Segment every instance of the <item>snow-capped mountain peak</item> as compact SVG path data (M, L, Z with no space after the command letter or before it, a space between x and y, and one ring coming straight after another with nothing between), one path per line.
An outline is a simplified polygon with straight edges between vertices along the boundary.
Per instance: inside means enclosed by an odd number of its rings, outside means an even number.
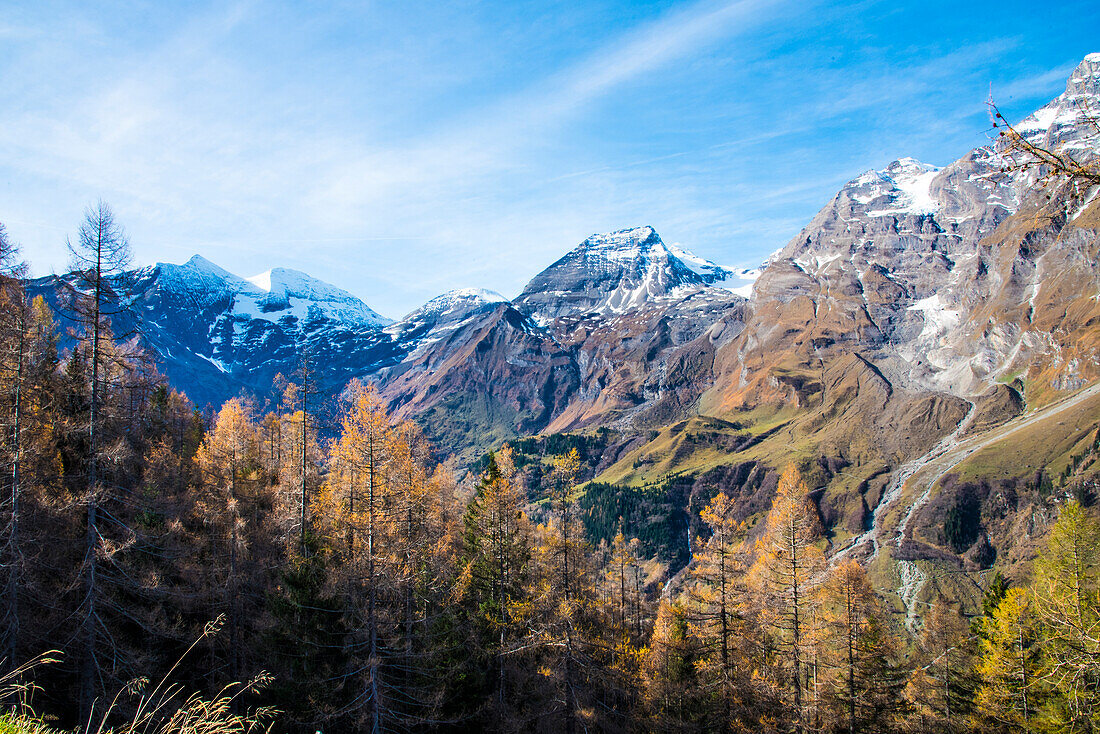
M505 302L509 299L494 291L478 288L464 288L449 291L428 301L422 308L430 307L437 310L446 310L460 304L487 304Z
M277 268L251 279L239 277L198 254L182 264L160 263L134 271L127 279L133 299L130 311L117 317L121 328L139 335L145 346L161 357L164 371L199 404L209 401L215 404L243 390L266 395L276 374L292 375L299 365L304 347L323 369L320 380L325 388L343 385L352 376L368 373L399 360L401 348L380 328L390 323L350 293L296 271ZM36 287L57 299L57 275L36 280Z
M183 296L203 303L215 300L226 293L232 293L252 287L246 281L205 258L196 254L183 264L158 263L149 269L150 274L155 274L160 289L179 296Z
M862 174L843 187L841 194L867 215L872 217L932 214L940 207L931 192L931 184L941 169L909 157L905 157L894 161L881 171L871 170Z
M1015 125L1015 129L1032 143L1043 147L1058 148L1069 151L1078 150L1094 154L1095 142L1095 121L1100 115L1100 54L1089 54L1076 68L1068 80L1065 92Z
M602 234L595 234L586 239L575 251L590 259L601 259L618 263L632 263L653 253L659 255L668 253L668 249L651 226L644 226Z
M194 254L187 262L180 266L173 267L185 267L200 272L223 276L232 276L232 274L211 261L198 254Z
M287 315L302 321L312 314L372 328L388 325L393 321L379 315L359 299L346 291L296 270L275 268L250 278L241 278L199 255L195 255L182 265L159 263L153 268L159 273L159 287L203 303L227 296L233 297L233 312L274 322Z
M729 290L743 287L747 281L729 270L697 256L678 245L667 246L652 227L644 226L593 235L532 279L515 302L521 311L544 324L560 317L587 314L614 316L649 306L660 300L682 297L691 291L717 284Z
M449 291L430 300L422 306L411 312L399 321L387 327L386 332L398 342L411 349L411 344L429 337L442 328L453 329L472 316L509 301L505 297L493 291L479 288L463 288Z
M331 334L333 339L345 340L344 331L373 332L391 323L348 292L295 270L276 268L247 279L233 274L198 254L182 265L160 264L154 267L156 287L164 302L194 309L210 321L202 328L209 342L209 347L194 346L194 353L227 374L236 372L245 352L250 360L263 352L252 347L259 342L276 352L275 344L296 344L302 341L325 342Z
M359 299L346 291L296 270L284 268L274 268L261 274L244 279L251 287L239 289L242 305L247 309L246 301L254 299L261 313L286 312L301 319L310 315L311 309L327 317L370 327L389 326L393 321L377 314Z

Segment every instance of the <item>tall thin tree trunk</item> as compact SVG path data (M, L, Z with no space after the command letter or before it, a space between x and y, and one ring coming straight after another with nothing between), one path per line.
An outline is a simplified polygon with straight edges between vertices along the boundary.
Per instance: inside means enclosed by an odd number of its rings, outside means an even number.
M18 333L14 395L12 454L11 512L9 534L9 559L10 565L5 596L8 604L6 616L7 637L4 656L9 670L15 668L18 642L20 631L20 614L19 605L22 558L19 533L20 511L22 436L22 389L27 326L26 302L21 293L18 305Z
M572 590L569 557L570 556L568 486L564 479L561 483L560 490L562 494L561 516L562 534L562 573L563 591L566 602L565 606L567 617L564 621L566 634L565 663L565 695L566 719L565 724L566 734L574 734L576 727L576 703L574 694L573 663L574 658L572 628L573 621Z
M300 554L304 559L308 554L307 542L307 495L306 472L307 467L308 409L309 378L308 354L303 361L302 415L301 444L300 487Z
M229 640L230 648L230 679L234 682L240 681L240 619L239 602L240 590L238 580L238 540L236 490L236 480L235 456L230 468L230 501L235 510L228 517L231 524L230 539L230 580L229 586L230 620ZM233 697L231 705L234 714L237 709L237 698Z
M367 546L369 662L371 730L372 734L378 734L381 730L381 716L378 678L379 666L376 609L375 568L375 557L374 553L375 537L376 477L374 439L373 432L368 440L369 461Z
M1018 646L1020 657L1021 684L1020 689L1022 698L1024 725L1025 734L1029 734L1030 730L1030 719L1028 695L1027 689L1029 684L1027 673L1027 663L1025 649L1025 642L1023 638L1023 629L1021 625L1018 631Z
M726 602L728 578L726 566L725 537L722 535L719 550L719 568L720 602L719 610L720 618L721 660L722 665L721 678L722 687L723 717L720 729L723 733L728 732L732 713L731 701L729 634Z
M500 621L499 647L497 652L498 672L498 716L502 724L503 720L504 703L506 696L505 655L506 631L508 620L506 601L506 594L507 572L504 549L504 537L506 533L505 522L505 510L498 495L497 500L498 504L494 511L495 513L494 531L497 536L495 540L497 551L498 573L498 598Z
M951 650L948 646L944 653L945 661L945 674L944 678L945 700L945 716L948 729L951 728L952 719L951 696L951 687L950 683L951 677L951 660L950 658Z
M85 612L82 622L83 659L81 664L80 709L82 719L87 721L93 705L96 673L97 668L95 659L97 610L96 603L98 593L96 573L97 568L98 524L98 434L97 430L99 394L100 308L102 293L102 249L103 233L101 228L96 256L94 294L92 317L91 387L89 417L89 447L84 579L84 598Z
M406 514L405 562L407 575L405 587L404 657L404 675L406 695L410 692L412 682L413 648L413 631L414 585L416 577L413 567L413 555L412 551L414 522L413 517L412 494L413 493L411 469L409 475L409 496L407 500Z
M627 630L626 609L625 584L625 558L620 558L619 567L619 602L618 606L619 616L619 625L622 630Z
M799 572L798 543L795 531L792 527L790 547L792 578L794 665L796 724L796 732L803 732L801 652L801 638Z
M845 576L846 588L847 639L848 669L848 687L849 699L848 703L849 723L849 734L855 734L855 725L856 694L855 687L855 640L853 598L853 590L851 586L851 579Z

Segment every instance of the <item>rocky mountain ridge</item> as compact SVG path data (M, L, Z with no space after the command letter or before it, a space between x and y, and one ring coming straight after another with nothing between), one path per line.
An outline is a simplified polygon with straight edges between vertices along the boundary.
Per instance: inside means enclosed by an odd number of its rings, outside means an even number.
M382 330L391 323L350 294L295 270L275 269L250 279L238 277L198 255L181 265L161 263L120 275L119 283L128 294L129 308L112 318L115 335L134 336L159 360L172 385L185 391L198 404L216 404L241 393L267 395L277 374L293 376L306 352L313 363L325 366L317 374L326 390L337 390L353 376L367 374L399 359L401 352ZM30 292L44 295L57 309L62 310L60 280L69 276L49 276L31 281Z
M442 295L395 323L383 318L354 296L295 271L276 269L249 279L238 277L197 256L184 265L158 264L137 273L137 330L164 359L167 374L197 400L216 402L243 389L262 393L275 373L292 374L303 346L323 363L327 388L335 390L353 376L376 380L396 410L412 418L442 400L485 402L457 385L481 385L462 371L503 375L505 365L550 368L544 379L494 381L486 421L503 423L491 435L573 429L596 424L647 425L696 411L719 415L775 400L800 402L798 394L815 381L785 374L856 348L894 385L964 397L979 394L1053 348L1050 337L1020 325L1043 316L1048 274L1064 279L1074 268L1050 268L1081 249L1060 246L1051 253L1016 252L1004 273L1006 253L990 245L990 237L1021 207L1035 179L1028 171L1004 173L1005 153L993 145L979 148L942 169L906 157L852 179L759 273L730 271L664 242L650 226L592 236L535 276L512 303L495 293L473 289ZM1086 154L1093 149L1088 111L1100 105L1099 56L1084 60L1069 79L1066 92L1019 123L1020 132L1040 145L1056 145ZM481 366L453 357L476 343ZM1069 387L1089 378L1069 370L1059 378ZM549 402L545 398L550 383L569 393ZM455 449L470 445L472 438L458 438ZM987 313L995 301L1004 314Z
M642 359L627 381L604 374L631 349L660 350L685 337L683 319L698 321L690 337L715 320L709 314L728 302L744 300L728 290L750 283L754 273L734 273L679 248L668 248L650 227L592 237L539 275L513 304L499 294L481 289L462 289L443 294L396 322L382 317L353 295L297 271L278 268L250 278L240 278L198 255L182 265L161 263L123 275L132 307L116 318L116 334L138 334L143 344L161 358L163 372L198 403L218 403L241 392L266 396L277 373L291 378L307 353L326 392L337 393L353 376L377 382L394 409L407 416L419 416L444 398L453 406L464 399L484 406L485 421L475 422L477 435L504 437L540 431L567 413L576 399L627 410L642 399L640 382L652 378L648 365L656 353ZM31 286L60 307L57 275L36 280ZM577 348L588 332L599 332L605 341L598 356ZM457 448L471 447L474 426L447 445ZM612 382L630 395L608 398L601 384ZM651 328L662 315L674 314L675 328ZM550 371L540 379L531 374L541 365ZM635 333L631 339L620 339L624 329ZM567 424L583 424L575 415Z
M901 538L880 555L914 579L922 562L985 566L1000 553L1016 553L1020 512L1042 517L1047 499L1028 488L1043 485L1042 474L1089 466L1090 426L1100 422L1100 404L1077 403L1072 431L1058 421L1013 455L1015 465L990 460L972 469L966 456L947 468L956 478L910 497L908 478L968 441L980 442L1027 411L1064 404L1065 397L1100 378L1100 187L1069 192L1040 182L1042 169L1020 164L1012 147L1000 139L940 168L907 157L853 178L758 272L731 272L664 241L650 226L592 236L535 276L514 301L484 290L452 291L391 324L348 294L287 270L242 280L197 257L183 266L159 265L138 273L133 326L163 359L170 379L200 401L223 399L243 389L262 393L276 372L293 373L303 345L323 370L325 387L335 394L352 376L372 380L399 417L417 419L438 445L467 459L514 437L603 428L620 437L592 467L602 481L626 488L684 481L696 509L719 487L734 495L747 519L759 513L773 472L790 460L806 469L832 550L859 555L872 549L863 539ZM1094 162L1100 154L1100 55L1091 55L1074 71L1063 94L1015 126L1028 142ZM963 535L945 536L941 516L975 496L999 498L1004 506L983 505L976 525ZM927 592L910 582L906 605ZM994 492L989 465L1002 472Z
M1002 142L974 150L941 170L904 158L877 172L867 172L848 183L789 244L773 257L757 283L751 304L758 320L753 343L746 342L725 360L740 376L722 400L750 399L748 365L760 380L763 364L783 353L790 359L805 359L830 347L849 349L857 345L875 351L875 363L895 381L964 397L981 393L997 380L1026 368L1049 343L1024 326L1035 319L1035 309L1049 291L1055 261L1075 271L1074 260L1083 243L1057 240L1050 252L998 246L1008 228L998 229L1023 207L1035 215L1044 201L1036 192L1036 169L1011 170L1011 155ZM1021 122L1017 130L1037 145L1096 156L1099 136L1093 119L1100 106L1100 56L1092 55L1079 65L1067 83L1066 92ZM778 334L777 324L799 325L789 339ZM994 302L1003 314L989 313Z

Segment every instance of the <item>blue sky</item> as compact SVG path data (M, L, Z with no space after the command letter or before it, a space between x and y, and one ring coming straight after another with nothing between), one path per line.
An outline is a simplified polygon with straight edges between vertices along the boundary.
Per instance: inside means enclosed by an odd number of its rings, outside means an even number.
M789 240L847 179L906 155L942 166L988 139L985 100L991 90L1007 116L1021 118L1063 90L1065 79L1083 56L1100 50L1100 2L826 2L777 0L628 2L614 0L474 2L264 2L9 2L0 8L0 217L39 275L65 267L65 236L75 231L85 206L100 197L109 202L129 232L138 263L182 262L196 252L245 277L275 266L297 268L344 288L394 318L447 289L477 286L515 296L530 277L592 233L651 223L664 238L726 265L753 265Z

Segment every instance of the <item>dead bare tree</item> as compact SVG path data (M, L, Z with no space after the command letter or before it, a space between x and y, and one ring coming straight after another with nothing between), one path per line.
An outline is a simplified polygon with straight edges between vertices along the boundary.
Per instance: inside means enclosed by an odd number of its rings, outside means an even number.
M17 262L19 248L9 237L5 226L0 222L0 273L9 277L13 277L17 275L17 271L22 270L22 264Z
M1025 133L1007 121L990 95L987 105L992 126L996 132L995 141L1001 160L1000 173L1005 176L1017 174L1034 174L1036 186L1047 190L1047 200L1059 199L1067 210L1080 205L1093 187L1100 183L1100 113L1089 108L1083 100L1077 100L1077 126L1088 131L1088 138L1097 144L1085 147L1083 154L1064 144L1049 144Z
M23 283L26 273L25 264L18 261L18 247L9 239L5 227L0 222L0 311L7 315L1 337L5 347L0 367L5 383L10 383L12 411L10 418L10 490L6 498L7 510L7 532L4 541L3 562L7 572L4 596L2 661L11 671L16 665L17 642L20 630L20 608L22 559L20 531L21 470L22 452L22 408L29 307Z
M90 371L86 508L86 529L83 568L83 597L80 635L82 644L79 711L85 721L94 703L98 664L96 658L97 640L102 623L99 616L98 602L102 593L97 577L97 562L101 540L99 509L103 490L99 473L100 406L104 387L101 383L101 364L104 354L104 339L110 339L110 319L129 307L124 276L131 262L131 252L128 239L109 206L102 200L86 210L76 241L66 241L71 257L70 309L83 328L84 338L88 340Z

